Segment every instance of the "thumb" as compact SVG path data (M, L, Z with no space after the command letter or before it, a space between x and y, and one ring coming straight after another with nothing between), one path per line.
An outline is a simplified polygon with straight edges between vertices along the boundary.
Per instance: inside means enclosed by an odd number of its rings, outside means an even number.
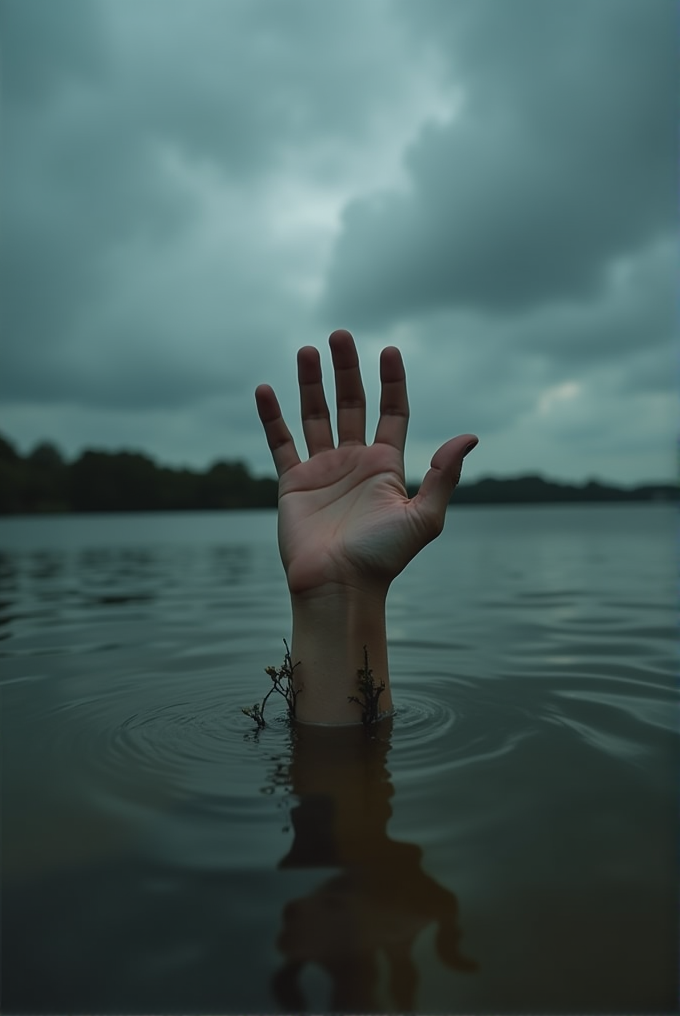
M472 434L464 434L449 440L436 451L431 461L431 467L424 478L417 495L413 500L413 506L427 523L434 530L432 538L440 533L443 527L444 517L451 495L459 481L464 457L478 445L478 438Z

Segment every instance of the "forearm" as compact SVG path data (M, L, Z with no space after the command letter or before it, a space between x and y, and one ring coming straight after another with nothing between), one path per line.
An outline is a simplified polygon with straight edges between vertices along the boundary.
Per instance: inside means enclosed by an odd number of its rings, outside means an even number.
M386 590L360 590L344 586L327 585L307 594L292 596L293 628L291 654L294 663L301 663L295 670L295 685L300 691L296 701L296 717L302 721L335 724L362 722L362 706L348 700L351 695L363 700L358 683L357 671L364 669L364 646L376 690L384 683L378 702L378 713L391 712L392 704L389 681L385 621Z

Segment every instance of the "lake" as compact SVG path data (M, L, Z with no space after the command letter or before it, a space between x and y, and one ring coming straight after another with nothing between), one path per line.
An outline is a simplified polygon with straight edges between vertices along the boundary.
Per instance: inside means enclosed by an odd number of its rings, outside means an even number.
M1 582L3 1013L276 1013L312 1011L455 1013L667 1013L678 1007L678 721L675 508L670 504L450 508L445 531L395 582L388 601L388 631L395 715L372 730L288 727L281 704L270 698L261 732L242 712L271 687L264 666L281 663L291 618L272 512L5 518L0 520Z

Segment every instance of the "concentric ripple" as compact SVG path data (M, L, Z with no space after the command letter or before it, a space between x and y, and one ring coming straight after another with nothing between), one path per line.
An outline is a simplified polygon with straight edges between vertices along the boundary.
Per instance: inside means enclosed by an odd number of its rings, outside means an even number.
M418 678L395 689L397 705L395 713L395 750L390 760L401 781L421 783L440 778L449 770L462 766L470 766L481 760L505 754L532 732L532 725L527 722L521 711L493 699L483 685L472 686L450 679L446 688L439 688L437 680Z
M162 803L191 801L209 810L225 811L241 800L257 795L266 781L266 766L273 755L279 755L289 742L289 732L275 703L267 708L268 725L259 737L254 736L253 724L240 710L254 698L252 683L224 673L202 674L192 689L183 675L146 675L134 690L125 684L98 695L74 697L35 717L38 728L45 730L44 749L51 764L68 772L68 780L76 781L85 795L124 808L127 803L147 802L152 808Z

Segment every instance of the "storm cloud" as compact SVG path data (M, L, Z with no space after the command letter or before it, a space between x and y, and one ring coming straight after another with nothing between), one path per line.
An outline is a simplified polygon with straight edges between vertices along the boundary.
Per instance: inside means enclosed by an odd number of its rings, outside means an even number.
M425 4L430 19L424 23L422 7L406 6L420 19L414 28L437 35L449 44L451 74L465 82L460 108L447 124L427 125L405 156L409 185L403 192L370 194L348 205L328 280L328 302L334 313L349 303L368 323L383 323L436 306L469 307L486 313L513 314L555 301L590 300L604 291L612 265L672 234L676 225L675 162L676 84L673 76L676 51L671 5L623 0L585 0L567 5L530 0L506 4L478 2Z
M481 445L466 465L467 475L539 472L558 478L665 479L673 473L674 381L671 350L674 325L677 83L673 0L515 0L384 0L319 4L309 0L4 0L0 5L2 61L2 366L3 432L25 449L46 436L72 455L86 445L139 447L170 463L204 464L217 457L244 457L261 473L271 472L251 397L258 381L274 383L292 424L296 411L294 352L303 343L323 344L332 327L353 328L365 366L366 386L375 407L377 354L382 345L397 342L407 356L413 417L407 470L417 478L437 444L460 430L480 433Z

